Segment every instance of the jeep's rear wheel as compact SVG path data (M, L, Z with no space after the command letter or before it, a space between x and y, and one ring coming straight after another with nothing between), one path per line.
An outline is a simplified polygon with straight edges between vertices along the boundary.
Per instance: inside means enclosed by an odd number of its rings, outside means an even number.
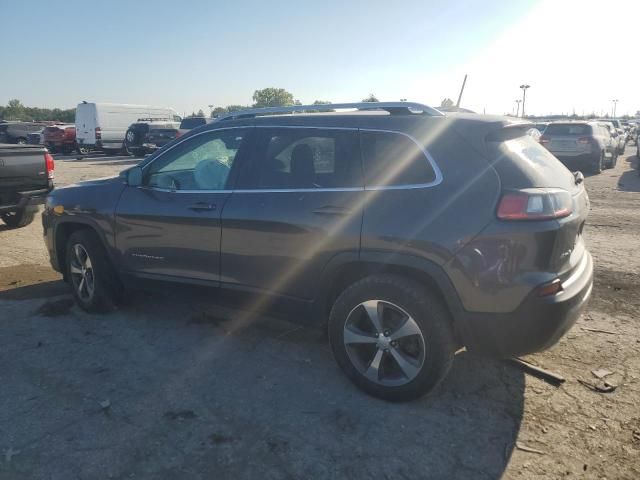
M446 375L453 360L455 345L448 313L436 296L414 281L395 275L374 275L359 281L348 288L339 296L332 309L329 322L329 338L335 358L346 375L360 388L373 396L392 401L404 401L417 398L433 390Z
M109 262L105 251L96 234L88 230L80 230L73 233L68 239L65 258L67 277L72 287L74 297L79 306L89 312L102 312L110 310L116 305L121 293L121 288L112 267Z

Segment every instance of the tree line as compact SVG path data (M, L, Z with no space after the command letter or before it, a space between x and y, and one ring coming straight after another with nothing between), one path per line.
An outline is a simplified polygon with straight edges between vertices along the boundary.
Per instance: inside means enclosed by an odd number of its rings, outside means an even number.
M15 121L57 121L71 123L75 123L75 108L69 109L29 107L25 106L17 99L11 99L6 106L0 106L0 120ZM249 108L278 107L303 104L295 98L293 94L282 88L269 87L253 92L253 105L232 105L211 107L210 117L215 117L225 114ZM371 94L361 101L374 103L379 101L375 95ZM314 100L313 105L321 105L332 103L325 100ZM201 108L198 112L192 112L191 116L205 117L205 114Z
M210 116L214 118L221 115L251 108L259 108L276 107L302 105L299 99L295 99L293 94L282 88L269 87L260 90L256 90L252 96L253 104L244 106L242 105L212 106ZM370 95L361 101L365 102L379 102L378 98L373 94ZM316 105L323 105L333 103L326 100L316 100L311 104ZM194 116L201 116L196 114L191 114Z
M6 106L0 106L0 120L25 121L56 121L68 123L75 123L75 108L71 109L28 107L24 106L19 99L11 99Z

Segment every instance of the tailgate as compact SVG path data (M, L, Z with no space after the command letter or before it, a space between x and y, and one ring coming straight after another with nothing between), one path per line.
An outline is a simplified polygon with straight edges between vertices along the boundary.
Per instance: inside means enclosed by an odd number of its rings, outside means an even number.
M19 192L49 188L44 155L45 149L39 146L25 145L4 145L0 144L0 192L4 193L9 192Z

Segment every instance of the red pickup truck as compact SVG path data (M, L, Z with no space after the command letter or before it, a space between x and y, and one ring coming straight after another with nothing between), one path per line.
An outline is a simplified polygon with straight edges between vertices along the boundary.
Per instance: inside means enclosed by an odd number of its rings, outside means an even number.
M69 154L77 149L75 124L61 124L46 127L44 130L44 145L48 148L50 152L55 153L61 152L64 154Z

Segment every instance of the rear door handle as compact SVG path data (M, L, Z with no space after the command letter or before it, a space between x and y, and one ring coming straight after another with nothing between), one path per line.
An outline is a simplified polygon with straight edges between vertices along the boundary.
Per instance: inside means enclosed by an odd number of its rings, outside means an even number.
M351 214L351 210L347 208L338 206L326 205L313 210L313 213L319 215L347 215Z
M216 209L216 205L204 202L199 202L189 206L188 209L195 211L212 211Z

